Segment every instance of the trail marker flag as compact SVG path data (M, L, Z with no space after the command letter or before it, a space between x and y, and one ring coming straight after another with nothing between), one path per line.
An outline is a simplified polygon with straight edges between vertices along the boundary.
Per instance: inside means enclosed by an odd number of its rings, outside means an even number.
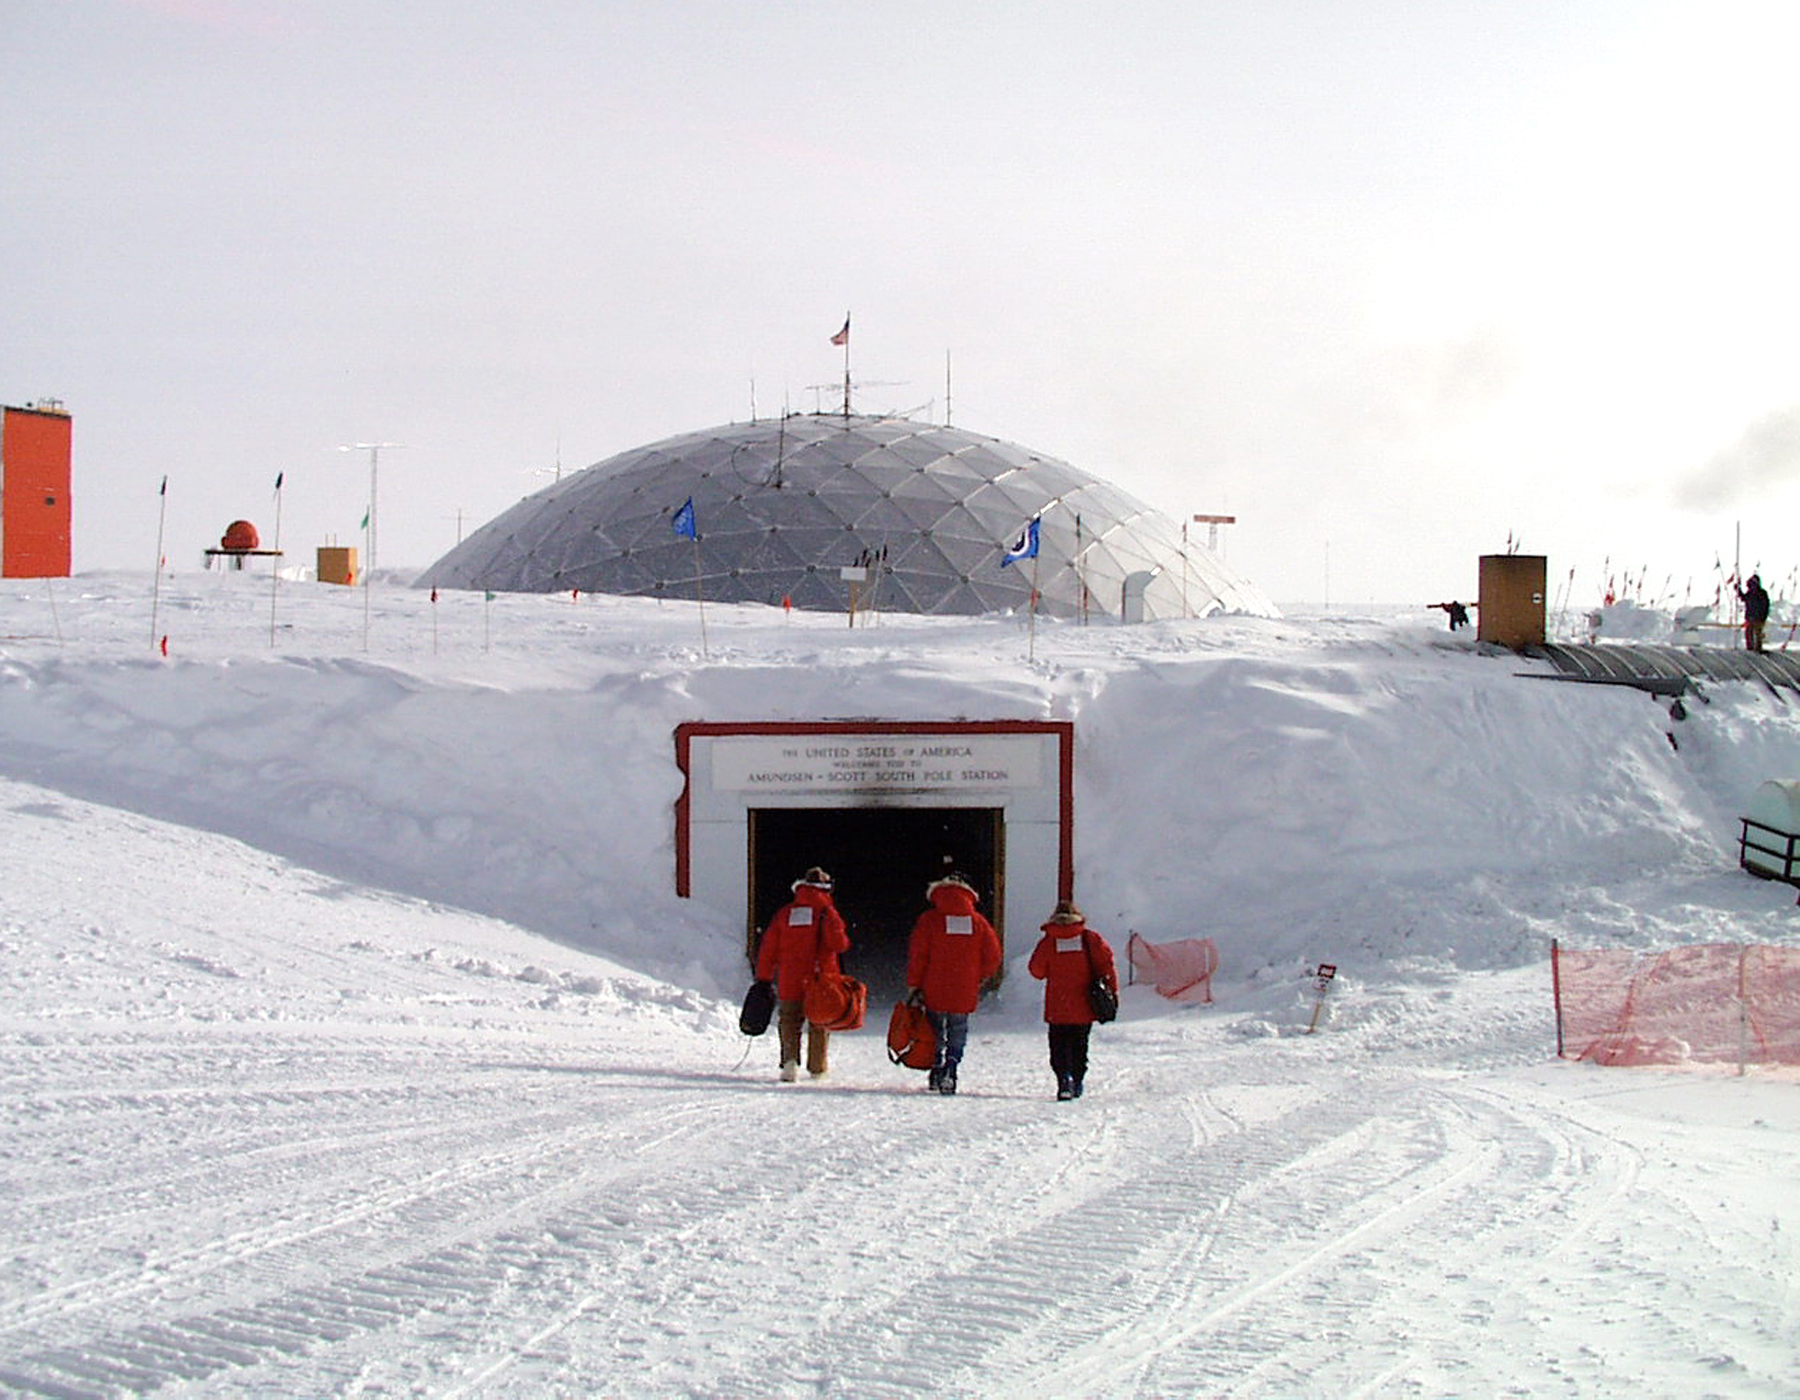
M1012 544L1006 550L1000 563L1003 568L1012 563L1020 560L1037 557L1039 549L1039 518L1034 517L1024 528Z
M708 654L704 613L704 593L702 579L701 545L698 538L696 514L693 499L691 495L672 516L672 528L677 537L689 539L695 544L695 574L696 596L699 607L700 624L703 658Z
M847 345L850 335L850 319L847 314L846 320L841 330L830 338L830 343L835 346L842 346Z

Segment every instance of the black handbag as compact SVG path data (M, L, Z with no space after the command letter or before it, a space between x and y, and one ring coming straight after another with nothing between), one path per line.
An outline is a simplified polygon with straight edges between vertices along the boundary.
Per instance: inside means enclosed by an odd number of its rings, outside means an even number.
M1098 1022L1109 1023L1116 1019L1119 1003L1117 995L1101 976L1092 975L1087 991L1089 1006ZM1083 949L1088 959L1091 973L1093 966L1091 950L1084 935Z
M747 991L740 1013L739 1026L741 1032L748 1036L759 1036L766 1032L773 1015L777 1000L773 982L756 979Z

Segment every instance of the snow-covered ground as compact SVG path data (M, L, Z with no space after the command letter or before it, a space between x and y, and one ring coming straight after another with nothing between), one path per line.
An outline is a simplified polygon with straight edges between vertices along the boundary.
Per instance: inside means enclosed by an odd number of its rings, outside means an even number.
M1736 870L1737 818L1763 778L1800 776L1800 702L1756 686L1715 684L1681 721L1636 691L1551 683L1442 629L1442 613L1200 620L1138 628L882 618L876 626L741 607L694 607L602 598L429 597L384 580L365 592L246 575L104 575L0 587L0 1390L23 1395L1281 1396L1792 1395L1800 1329L1800 1084L1789 1070L1607 1070L1554 1060L1547 946L1795 940L1793 891ZM686 720L843 716L1074 720L1077 899L1109 938L1212 936L1223 955L1214 1007L1177 1007L1132 986L1117 1024L1097 1029L1087 1096L1052 1103L1037 987L1021 968L1033 931L1010 931L1007 982L975 1022L960 1095L942 1100L885 1060L878 1023L836 1039L827 1080L777 1085L773 1042L737 1034L743 940L725 915L673 895L674 725ZM1305 1035L1317 962L1341 968L1329 1019Z

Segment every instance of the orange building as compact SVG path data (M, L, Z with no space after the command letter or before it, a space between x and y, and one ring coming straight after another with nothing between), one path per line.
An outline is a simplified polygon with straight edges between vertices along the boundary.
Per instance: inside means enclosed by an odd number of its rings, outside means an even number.
M0 407L0 578L68 577L71 567L71 462L72 420L59 402L50 400L25 407Z

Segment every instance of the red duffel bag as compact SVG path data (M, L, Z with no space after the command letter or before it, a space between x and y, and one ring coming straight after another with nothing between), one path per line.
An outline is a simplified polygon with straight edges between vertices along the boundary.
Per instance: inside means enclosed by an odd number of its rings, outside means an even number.
M887 1051L892 1064L927 1071L934 1066L936 1055L936 1035L924 1009L903 998L895 1006L891 1015L887 1035Z
M806 1020L830 1031L850 1031L860 1028L864 1023L867 1000L867 989L864 983L845 974L820 973L809 984L803 998L803 1010Z

